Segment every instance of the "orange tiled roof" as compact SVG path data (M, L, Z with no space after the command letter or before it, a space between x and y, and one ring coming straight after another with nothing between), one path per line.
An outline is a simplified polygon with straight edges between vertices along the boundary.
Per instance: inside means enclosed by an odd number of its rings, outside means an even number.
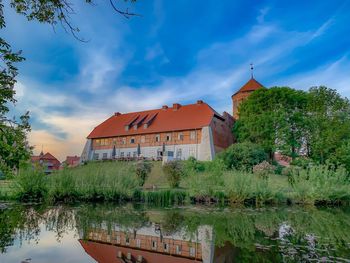
M232 95L233 96L237 94L237 93L244 92L249 92L254 91L260 88L264 87L264 86L253 78L251 78L248 82L241 87L237 92Z
M79 241L85 252L98 262L101 263L121 263L125 262L125 261L117 257L117 251L121 251L125 255L130 252L134 258L141 254L145 262L155 262L178 263L185 263L202 262L202 260L196 260L182 257L178 256L164 254L138 249L129 248L123 247L119 247L115 245L99 243L96 242L79 240Z
M89 139L129 135L152 133L171 131L175 131L191 129L198 129L209 125L214 115L218 115L209 105L199 100L196 104L184 105L179 107L175 103L173 107L144 111L122 114L116 113L96 127L93 130L88 136ZM147 128L143 128L146 123ZM128 129L124 128L128 125ZM137 129L134 128L135 125Z
M67 156L65 161L66 163L66 164L70 165L74 165L76 163L80 161L80 157L76 156Z

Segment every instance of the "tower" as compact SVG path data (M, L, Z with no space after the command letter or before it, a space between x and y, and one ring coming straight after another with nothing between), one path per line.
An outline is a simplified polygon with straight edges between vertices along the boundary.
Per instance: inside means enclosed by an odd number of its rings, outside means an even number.
M231 96L233 105L233 116L236 120L239 118L238 113L238 111L240 103L250 96L250 94L256 90L264 87L263 85L254 79L253 70L253 64L249 64L251 65L251 76L250 80L246 83L235 93Z

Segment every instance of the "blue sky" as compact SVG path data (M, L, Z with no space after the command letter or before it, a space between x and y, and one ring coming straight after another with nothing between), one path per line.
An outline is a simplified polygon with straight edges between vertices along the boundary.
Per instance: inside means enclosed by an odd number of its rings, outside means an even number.
M116 111L124 112L155 108L176 102L185 104L194 102L198 99L203 99L219 112L226 111L231 112L231 95L250 78L249 65L252 61L255 66L255 78L267 87L284 86L307 90L310 86L323 85L336 89L344 96L350 97L350 1L218 1L180 0L174 1L158 0L152 1L140 0L128 8L142 15L128 20L114 12L107 1L95 1L95 5L87 5L82 1L74 0L74 7L76 14L72 16L72 23L80 28L80 37L90 40L86 43L79 42L57 25L54 30L51 26L28 21L6 6L5 13L8 27L1 33L12 45L14 49L21 49L27 60L19 65L20 73L16 87L18 102L12 114L18 114L28 109L31 113L32 132L29 137L31 144L36 146L36 154L44 144L44 151L49 151L62 159L67 155L80 155L87 135L91 129Z

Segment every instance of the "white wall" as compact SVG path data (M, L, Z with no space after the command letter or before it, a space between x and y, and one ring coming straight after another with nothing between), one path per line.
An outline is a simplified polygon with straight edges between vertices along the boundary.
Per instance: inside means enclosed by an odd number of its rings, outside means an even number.
M164 150L173 152L173 157L185 160L192 156L199 160L205 161L212 160L215 155L215 151L212 132L210 127L208 126L202 128L202 132L201 141L199 144L192 144L166 145ZM84 148L81 160L84 161L84 158L88 158L87 160L94 160L94 153L99 154L99 160L103 159L103 154L107 152L107 159L112 158L113 146L109 149L97 150L91 150L91 140L88 140ZM163 146L151 146L149 147L141 147L141 156L148 158L158 158L158 151L162 151ZM116 148L116 158L121 157L121 153L124 152L124 157L127 157L129 152L132 158L135 151L137 155L137 144L135 144L135 147L129 148ZM181 157L176 154L181 150Z

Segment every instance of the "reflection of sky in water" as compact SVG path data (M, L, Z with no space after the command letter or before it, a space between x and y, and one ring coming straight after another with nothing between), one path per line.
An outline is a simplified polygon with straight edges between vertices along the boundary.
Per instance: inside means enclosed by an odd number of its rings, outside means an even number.
M45 230L45 225L42 224L40 228L41 230L39 237L30 241L23 240L21 245L19 239L16 239L13 246L7 248L7 252L4 254L0 254L0 263L19 263L29 258L28 263L70 263L72 262L93 263L97 262L87 254L85 252L78 241L78 234L74 231L67 231L60 240L58 243L55 232Z

